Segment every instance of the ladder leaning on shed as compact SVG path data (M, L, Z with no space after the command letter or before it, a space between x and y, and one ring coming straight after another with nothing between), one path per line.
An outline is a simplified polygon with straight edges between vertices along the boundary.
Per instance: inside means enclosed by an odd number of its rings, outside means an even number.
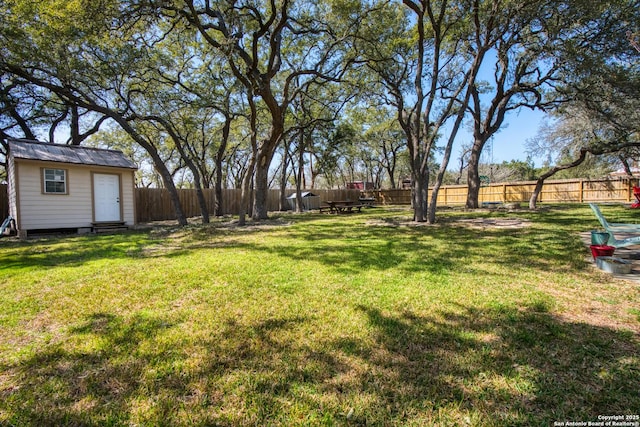
M0 228L0 237L4 235L5 231L9 226L11 223L13 219L11 216L8 216L4 221L2 224L2 226Z

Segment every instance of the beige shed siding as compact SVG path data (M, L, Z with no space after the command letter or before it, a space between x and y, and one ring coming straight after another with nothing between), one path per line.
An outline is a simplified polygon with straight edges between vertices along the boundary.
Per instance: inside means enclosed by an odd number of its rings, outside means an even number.
M9 215L14 218L15 221L18 217L18 211L16 193L15 167L15 165L12 157L9 155L7 164L8 190Z
M66 164L25 161L19 161L17 170L18 175L20 206L20 221L19 228L23 230L90 227L93 221L92 172L117 174L121 176L122 205L123 221L130 225L134 224L135 218L134 213L133 174L131 170L123 170L110 168L88 167ZM43 167L63 169L67 170L67 181L68 194L64 195L48 194L42 194L41 170Z
M135 191L134 172L131 170L124 170L120 173L121 179L121 188L122 200L121 198L123 220L126 224L131 225L135 224L136 217L135 214Z

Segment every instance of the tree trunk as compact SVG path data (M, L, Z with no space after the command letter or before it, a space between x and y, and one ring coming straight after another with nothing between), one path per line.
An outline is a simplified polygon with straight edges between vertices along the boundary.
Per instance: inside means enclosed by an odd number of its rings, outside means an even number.
M80 133L79 114L78 107L74 105L71 108L71 121L70 125L71 139L71 145L80 145Z
M258 154L255 169L255 190L253 200L253 211L252 218L255 220L268 219L268 214L267 198L268 192L268 172L271 161L271 157L270 153L264 151Z
M150 154L154 162L154 166L162 178L164 186L168 191L179 225L184 226L188 224L185 213L182 208L180 200L174 183L171 174L160 157L156 154Z
M413 220L416 222L426 222L428 213L428 201L427 203L428 193L429 175L427 170L420 173L412 173L413 182L412 183L412 205L414 213Z
M206 224L210 223L208 208L204 194L202 188L201 182L200 175L197 168L195 164L192 160L184 151L180 143L176 143L176 147L177 146L189 170L191 170L193 176L196 193L202 217L202 223Z
M633 174L627 157L621 154L617 156L623 166L623 168L626 174L629 178L633 178Z
M436 179L436 181L432 190L431 202L428 208L428 222L432 224L436 222L436 215L437 199L439 192L439 190L442 185L444 178L451 156L455 139L460 126L463 121L465 110L461 108L457 115L456 120L449 135L439 170Z
M537 200L541 191L542 190L545 178L541 177L536 181L536 184L533 192L530 198L529 203L529 209L534 210L536 209Z
M222 216L224 214L223 195L222 180L223 178L222 163L216 155L216 167L214 187L215 200L214 205L214 215L218 216Z
M283 154L282 165L280 180L280 190L279 205L280 211L287 211L289 208L286 191L287 185L287 177L289 162L289 158L288 147L289 146L285 145Z
M208 208L206 200L199 177L196 178L194 174L194 182L196 193L200 208L202 216L202 224L206 224L210 223L210 220Z
M222 130L222 138L215 157L215 180L214 184L215 200L214 215L221 216L224 214L224 210L222 190L223 170L223 163L230 133L230 129L233 117L228 114L225 118L225 123Z
M201 180L201 176L196 164L183 145L183 141L180 136L175 130L171 123L159 116L148 116L144 119L149 121L159 123L169 134L175 145L182 159L187 167L192 172L197 197L201 213L203 224L208 224L210 221L207 203L202 189Z
M430 224L434 224L436 222L436 218L437 198L439 190L442 184L444 173L439 173L433 188L432 192L430 205L428 207L428 215L427 220Z
M537 181L535 189L531 196L529 203L529 209L536 210L537 200L542 189L544 181L558 172L562 170L568 169L580 165L586 158L586 154L591 151L586 148L581 148L579 157L575 160L567 164L556 166L552 168L548 171L540 176ZM596 153L599 154L603 154L606 150L597 150Z
M109 116L113 119L139 144L145 149L152 159L155 169L162 179L164 186L168 191L179 225L183 226L187 226L187 220L183 210L181 204L172 176L163 160L160 157L155 147L144 139L123 117L112 111L104 109L97 109L95 110Z
M394 160L392 166L389 166L386 168L389 175L390 183L392 189L396 189L397 185L395 177L395 162Z
M272 113L272 121L270 134L268 139L263 141L254 151L255 165L255 184L253 202L253 212L252 216L254 220L267 219L268 215L267 197L268 195L268 175L270 166L276 149L281 140L284 129L284 116L281 108L277 106L274 99L271 97L267 105L273 104L269 109Z
M483 143L480 141L476 140L470 153L467 176L468 184L468 190L466 204L466 208L475 209L479 207L480 176L479 175L479 164Z
M298 152L298 166L296 182L296 212L300 213L304 211L302 202L301 191L303 183L304 171L304 134L302 131L300 134L300 144Z
M247 214L251 190L251 186L255 164L254 163L254 156L252 156L248 167L242 180L241 191L241 199L239 209L239 226L243 226L246 225L246 214Z

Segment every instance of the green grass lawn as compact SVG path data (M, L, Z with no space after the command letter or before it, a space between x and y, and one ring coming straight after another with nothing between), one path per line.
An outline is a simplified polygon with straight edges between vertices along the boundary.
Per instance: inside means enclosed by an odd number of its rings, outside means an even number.
M640 414L640 284L611 278L588 263L589 252L577 234L598 227L589 207L568 206L512 213L442 210L438 225L411 226L409 210L376 208L352 215L284 215L241 229L221 220L208 226L170 227L110 236L76 236L25 241L0 239L0 425L416 425L543 426L559 421L594 421L599 415ZM631 222L640 212L605 206L604 215L617 222ZM471 219L514 220L516 227L497 227Z

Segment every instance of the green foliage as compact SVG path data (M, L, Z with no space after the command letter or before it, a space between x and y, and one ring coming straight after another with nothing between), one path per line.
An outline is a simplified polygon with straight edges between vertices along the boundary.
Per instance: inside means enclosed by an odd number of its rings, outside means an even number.
M208 186L217 167L237 183L245 172L246 158L265 154L259 166L266 176L273 153L285 134L296 127L305 127L318 163L330 182L338 182L337 175L381 175L385 167L388 174L421 176L421 182L433 177L435 149L448 139L445 123L469 106L477 115L478 140L486 140L502 126L500 112L524 107L554 109L560 97L567 109L559 111L573 117L577 109L592 128L576 134L573 143L583 143L590 130L589 147L637 142L640 90L639 55L634 46L639 9L633 0L547 2L539 0L510 0L403 2L344 0L259 2L251 0L210 2L211 9L185 7L189 2L171 1L160 2L101 0L8 0L0 5L0 65L2 69L2 131L8 136L28 136L27 127L38 136L57 134L54 122L70 124L69 109L80 107L80 129L86 132L103 113L120 116L141 138L159 166L168 166L165 178L195 161L190 175L199 174ZM357 107L386 104L385 110L350 118L356 134L349 151L327 135L340 124L338 113L351 98ZM242 119L235 122L223 165L213 165L226 116L248 115L248 101L256 104L258 117L254 127ZM483 60L483 76L469 79L474 59ZM580 149L554 150L553 161L562 161ZM396 126L389 126L388 106L395 107ZM477 91L476 105L466 105L471 90ZM526 176L524 165L503 165ZM176 137L158 124L157 117L166 121ZM424 40L418 40L418 22L425 25ZM304 113L292 107L293 102L308 104ZM348 156L352 171L337 167ZM15 112L28 124L19 127ZM416 75L421 60L422 75ZM392 163L401 168L392 173Z
M596 179L605 178L611 173L620 168L620 159L614 156L588 156L586 160L580 165L573 168L561 171L554 175L554 179L575 178ZM574 159L570 158L565 159L559 158L557 163L561 164L565 161L570 161Z
M528 161L512 160L508 162L505 161L500 164L500 168L505 170L505 176L500 180L503 182L508 181L513 182L534 180L536 177L536 170L533 165L533 163L529 158Z
M348 162L353 160L353 147L356 142L356 132L351 126L345 123L340 123L329 136L323 145L314 149L314 156L316 160L316 168L318 172L324 175L328 178L339 175L340 166L345 160Z
M634 47L627 34L637 31L636 27L640 12L635 1L617 0L608 2L598 2L583 4L571 12L577 15L579 20L590 24L575 28L573 36L564 43L563 81L560 90L571 102L565 104L558 112L563 122L571 122L576 117L585 122L588 132L577 133L576 139L583 139L581 146L591 148L597 151L609 151L619 146L640 145L640 129L637 125L640 121L640 54Z

